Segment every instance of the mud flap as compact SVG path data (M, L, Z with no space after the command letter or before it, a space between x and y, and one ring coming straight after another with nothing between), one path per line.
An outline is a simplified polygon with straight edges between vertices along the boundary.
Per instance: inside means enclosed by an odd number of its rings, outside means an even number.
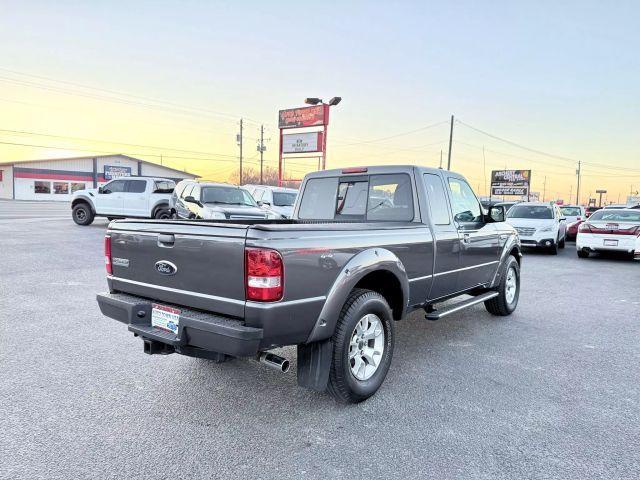
M331 339L307 344L301 344L297 346L297 382L299 386L322 392L326 390L328 382L333 350L333 345Z

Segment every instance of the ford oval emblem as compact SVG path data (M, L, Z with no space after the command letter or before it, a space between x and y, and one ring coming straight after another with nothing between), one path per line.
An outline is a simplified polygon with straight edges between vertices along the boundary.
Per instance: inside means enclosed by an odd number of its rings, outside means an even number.
M158 273L165 275L174 275L177 271L176 265L171 262L164 260L162 260L155 263L155 268Z

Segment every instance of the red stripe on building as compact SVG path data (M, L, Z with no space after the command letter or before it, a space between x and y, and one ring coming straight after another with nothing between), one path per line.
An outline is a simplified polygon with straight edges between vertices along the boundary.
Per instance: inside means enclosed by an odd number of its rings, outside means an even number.
M89 182L93 181L93 177L90 175L74 175L66 174L44 173L32 172L16 171L14 175L15 178L28 178L48 180L55 180L78 181Z

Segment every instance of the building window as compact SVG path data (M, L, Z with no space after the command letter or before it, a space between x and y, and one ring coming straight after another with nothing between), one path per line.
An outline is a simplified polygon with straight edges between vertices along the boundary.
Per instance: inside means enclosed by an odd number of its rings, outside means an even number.
M66 182L53 182L53 186L54 194L68 194L69 192L69 184Z
M37 194L50 194L51 192L51 182L39 181L35 181L34 184L34 193Z
M86 188L86 184L84 183L71 183L71 192L74 193L79 190L83 190Z

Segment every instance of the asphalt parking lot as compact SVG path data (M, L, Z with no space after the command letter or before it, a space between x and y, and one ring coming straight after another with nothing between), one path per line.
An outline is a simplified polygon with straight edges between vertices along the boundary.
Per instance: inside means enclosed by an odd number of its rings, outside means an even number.
M0 202L0 431L0 478L401 478L637 478L640 461L640 263L614 257L578 259L572 243L556 257L527 251L522 267L522 289L518 309L511 317L494 318L481 305L437 322L427 322L417 313L397 325L398 336L391 370L381 390L367 402L353 406L338 405L328 396L297 388L295 370L283 375L250 361L235 360L221 364L180 356L146 356L140 342L120 324L99 314L94 294L106 289L102 250L105 219L83 228L72 223L68 205ZM283 349L284 355L295 360L295 349Z

